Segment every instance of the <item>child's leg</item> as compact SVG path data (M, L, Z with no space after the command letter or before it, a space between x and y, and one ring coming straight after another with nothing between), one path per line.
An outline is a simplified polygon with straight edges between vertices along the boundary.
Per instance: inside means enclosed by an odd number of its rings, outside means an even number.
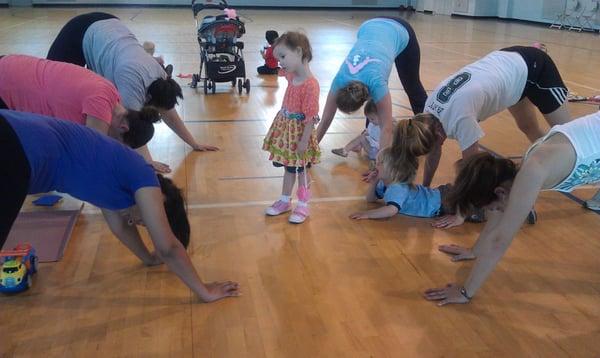
M295 173L291 173L286 166L284 169L284 174L282 190L282 194L279 199L270 206L265 210L265 214L271 216L276 216L284 213L291 210L292 205L291 202L291 198L293 187L295 183Z
M309 215L308 203L310 198L310 193L308 184L310 179L309 180L309 175L306 170L302 170L305 168L298 168L299 172L298 175L299 179L297 191L298 203L292 214L289 218L289 222L298 224L304 222Z
M343 157L347 157L349 152L353 151L358 152L363 148L364 148L364 144L366 140L364 132L358 136L353 139L346 145L342 148L337 148L332 150L332 153L339 155Z
M284 170L284 175L282 191L282 196L287 196L288 198L292 195L292 191L296 180L296 174L291 172L286 168L285 172Z
M358 136L348 143L343 149L347 152L352 151L356 152L360 152L361 149L366 148L365 144L368 143L365 133L363 132Z

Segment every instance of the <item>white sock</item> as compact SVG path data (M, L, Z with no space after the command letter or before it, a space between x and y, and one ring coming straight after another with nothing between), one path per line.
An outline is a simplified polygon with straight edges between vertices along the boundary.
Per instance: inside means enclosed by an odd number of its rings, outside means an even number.
M306 202L299 200L297 204L297 206L306 207L308 206L308 202Z
M290 202L291 196L289 195L281 195L279 199L279 200L287 203Z

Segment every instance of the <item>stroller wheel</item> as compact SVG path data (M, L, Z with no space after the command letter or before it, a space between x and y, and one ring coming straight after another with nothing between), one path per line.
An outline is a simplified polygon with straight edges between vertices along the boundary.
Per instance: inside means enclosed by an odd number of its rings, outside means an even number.
M250 90L250 80L248 79L246 79L244 83L244 88L246 89L246 93L249 94Z
M216 90L216 83L213 81L211 81L211 86L212 86L211 88L212 94L215 94Z
M208 79L204 80L204 93L205 95L208 94Z
M200 77L196 74L193 74L192 77L192 82L190 83L190 87L193 88L197 88L197 85L199 81L198 77Z
M242 79L238 79L237 84L238 90L238 94L240 94L241 96L243 87Z
M232 87L234 87L236 86L236 79L234 79L231 81Z

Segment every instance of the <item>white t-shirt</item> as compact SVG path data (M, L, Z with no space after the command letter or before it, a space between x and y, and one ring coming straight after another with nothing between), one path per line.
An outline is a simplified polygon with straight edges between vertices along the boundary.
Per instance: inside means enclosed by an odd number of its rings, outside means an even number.
M483 58L464 67L459 71L443 81L428 98L425 105L425 112L430 113L440 120L448 138L455 139L459 142L461 150L465 150L485 135L478 123L515 104L519 101L524 91L528 74L527 65L522 56L515 52L499 51L494 51Z
M576 119L563 125L557 125L551 128L547 134L530 147L525 155L524 161L533 148L544 141L555 133L560 133L566 136L573 146L577 156L575 165L571 173L565 179L550 190L565 192L569 192L580 186L596 183L600 183L600 111L596 113Z
M380 130L380 126L376 125L371 122L370 121L367 127L367 134L366 138L371 146L376 149L379 149Z

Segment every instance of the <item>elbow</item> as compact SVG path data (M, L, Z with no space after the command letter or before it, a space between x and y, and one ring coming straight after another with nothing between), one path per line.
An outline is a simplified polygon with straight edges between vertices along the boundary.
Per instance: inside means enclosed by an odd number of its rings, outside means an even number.
M169 261L171 259L175 258L180 249L183 249L182 245L176 240L173 240L175 241L163 247L159 248L157 248L157 252L161 259L165 261Z

